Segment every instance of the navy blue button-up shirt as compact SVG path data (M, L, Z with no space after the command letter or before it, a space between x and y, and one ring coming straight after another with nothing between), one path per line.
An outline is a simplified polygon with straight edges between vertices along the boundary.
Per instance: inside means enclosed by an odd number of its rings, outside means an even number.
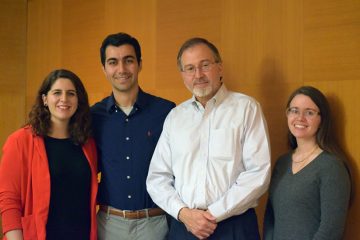
M175 105L173 102L148 94L139 89L138 97L130 114L126 115L120 108L116 106L114 96L112 95L95 104L91 109L94 135L97 145L99 157L99 168L101 172L101 181L99 186L98 199L99 204L107 205L124 210L136 210L154 207L155 205L148 194L146 188L146 179L151 158L162 130L164 120L169 112Z

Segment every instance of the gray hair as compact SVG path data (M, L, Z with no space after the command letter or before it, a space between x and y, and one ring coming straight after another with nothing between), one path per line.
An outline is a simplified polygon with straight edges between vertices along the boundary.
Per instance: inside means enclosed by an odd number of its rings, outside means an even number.
M215 45L203 38L196 37L194 38L188 39L188 40L184 42L179 51L177 57L177 65L180 71L181 70L182 72L182 67L181 58L183 54L184 51L196 45L203 44L204 44L212 51L215 61L215 62L220 63L222 62L222 60L219 52Z

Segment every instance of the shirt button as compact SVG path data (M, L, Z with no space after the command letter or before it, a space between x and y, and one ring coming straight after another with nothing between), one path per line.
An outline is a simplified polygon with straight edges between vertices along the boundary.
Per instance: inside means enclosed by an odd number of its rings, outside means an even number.
M130 195L128 195L128 197L130 200L132 196Z
M130 120L127 118L124 120L127 122Z
M129 160L131 158L128 156L126 156L126 159Z
M130 138L128 137L124 138L128 141Z
M130 179L132 177L128 176L127 175L127 179Z

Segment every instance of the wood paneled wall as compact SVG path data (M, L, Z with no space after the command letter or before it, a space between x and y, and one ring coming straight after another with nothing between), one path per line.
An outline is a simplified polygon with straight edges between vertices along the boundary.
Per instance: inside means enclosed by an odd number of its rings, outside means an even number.
M354 196L347 223L346 239L356 239L360 232L360 150L359 145L360 127L358 123L360 116L360 100L359 96L360 90L360 1L356 0L322 0L316 1L304 0L303 37L303 54L304 58L303 67L303 83L317 87L325 92L329 99L337 126L334 130L340 138L342 146L348 154L352 172Z
M182 82L176 67L176 57L179 45L189 37L198 36L207 38L218 46L223 58L225 74L224 81L230 89L243 92L256 98L261 103L268 122L271 140L273 163L281 153L286 152L286 124L284 110L288 94L301 85L312 85L320 89L328 96L332 106L337 126L335 130L341 139L341 143L348 154L352 169L355 195L349 214L345 239L352 239L360 233L360 187L358 183L360 179L360 128L358 124L359 117L360 101L357 95L360 91L360 0L256 0L252 1L242 0L199 0L195 1L141 0L137 1L97 0L90 1L82 0L27 0L27 14L23 11L25 0L2 0L1 5L1 24L6 21L12 22L11 27L1 31L1 44L16 39L16 46L7 47L1 46L1 67L0 85L2 113L9 113L1 118L0 140L2 144L8 133L16 129L23 121L25 109L29 110L34 98L38 86L48 72L55 68L68 68L77 73L84 82L92 104L110 93L110 87L102 73L99 55L99 49L102 39L110 33L122 31L127 32L137 37L141 44L143 55L143 68L140 74L140 84L144 90L172 100L178 103L190 97ZM13 16L6 7L21 6L15 20L9 21ZM257 210L261 223L266 196L264 195ZM27 23L26 50L24 46L24 22ZM23 98L26 90L26 102Z
M15 129L19 128L24 122L25 112L26 68L26 1L1 0L0 3L0 65L0 110L1 114L0 123L0 144L2 146L7 136Z
M24 122L26 113L25 112L26 60L26 18L27 12L26 5L26 1L1 0L0 4L0 85L0 146L2 147L8 135L25 123ZM2 235L2 229L0 224L0 238Z

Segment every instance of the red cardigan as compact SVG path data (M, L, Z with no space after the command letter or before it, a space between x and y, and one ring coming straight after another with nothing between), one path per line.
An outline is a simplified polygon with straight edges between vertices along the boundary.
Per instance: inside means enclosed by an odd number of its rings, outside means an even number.
M47 157L43 138L33 134L31 127L24 127L11 134L4 145L2 159L0 167L0 210L2 218L3 233L17 229L22 229L24 240L46 240L46 226L48 215L50 199L50 177ZM90 166L91 172L91 227L90 240L97 240L96 209L96 197L98 185L97 178L97 155L94 140L90 139L82 148Z

